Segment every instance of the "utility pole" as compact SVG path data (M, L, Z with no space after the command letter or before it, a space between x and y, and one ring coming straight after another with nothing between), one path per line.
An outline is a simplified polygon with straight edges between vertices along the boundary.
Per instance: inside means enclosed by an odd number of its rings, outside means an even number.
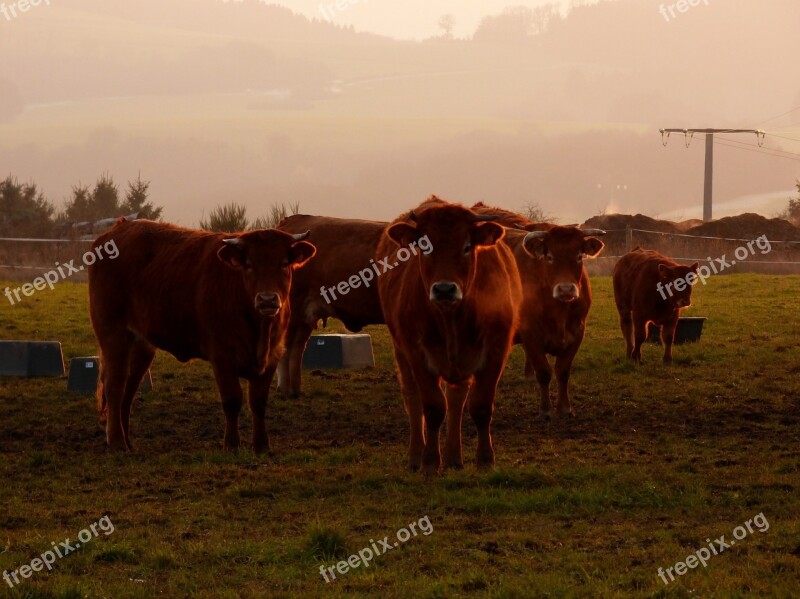
M670 128L666 129L660 129L662 136L662 144L666 146L671 133L684 133L686 146L688 148L695 133L706 134L705 153L705 169L703 215L703 221L707 222L712 219L713 177L713 159L714 137L714 133L750 133L756 135L759 147L763 144L765 136L765 132L761 130L749 129L715 129L711 128L699 129L693 129Z

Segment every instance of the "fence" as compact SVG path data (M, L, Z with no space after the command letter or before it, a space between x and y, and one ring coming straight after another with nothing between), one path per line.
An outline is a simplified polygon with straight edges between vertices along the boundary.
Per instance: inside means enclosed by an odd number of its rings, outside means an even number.
M756 244L757 237L747 238L731 238L700 236L669 232L663 232L626 227L625 229L608 230L603 240L606 245L604 252L595 260L587 263L590 274L599 275L610 275L618 259L632 249L638 246L647 249L653 249L679 262L690 263L697 262L708 265L718 259L725 258L731 266L725 268L724 273L749 272L768 274L800 274L800 241L769 239L768 235L762 238L760 243Z
M54 269L55 263L64 264L72 260L79 264L82 255L91 248L92 240L48 239L34 239L0 238L0 280L17 281L29 281L46 272ZM76 274L70 278L74 281L84 281L88 278L85 271Z
M680 262L705 264L723 257L736 264L725 269L724 273L749 272L768 274L800 274L800 241L769 240L770 250L765 252L753 243L755 238L747 239L697 236L677 233L652 231L628 227L624 229L609 230L603 240L607 244L604 252L595 260L587 262L587 269L591 275L610 275L617 260L623 255L638 245L644 248L656 250ZM56 263L63 264L73 259L77 261L90 246L90 240L0 238L0 280L28 281L53 268ZM733 257L739 248L747 248L749 242L753 250L744 260ZM72 279L77 281L86 280L86 272L81 272Z

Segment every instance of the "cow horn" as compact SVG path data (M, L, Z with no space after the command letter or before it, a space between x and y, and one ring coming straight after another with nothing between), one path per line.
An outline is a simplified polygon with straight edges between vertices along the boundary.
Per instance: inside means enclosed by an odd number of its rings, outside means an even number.
M296 234L292 234L291 237L292 237L294 241L301 241L305 239L309 236L310 232L310 230L308 230L304 233Z
M474 220L476 221L474 222L485 222L494 221L498 219L499 217L498 215L486 214L484 215L476 215Z
M585 235L588 236L602 236L607 234L608 233L604 230L600 229L582 229Z
M548 236L549 232L547 231L534 231L528 233L525 237L523 241L523 245L527 243L531 239L542 239Z
M237 237L238 238L233 238L223 239L223 243L224 243L231 246L236 246L241 245L241 239Z

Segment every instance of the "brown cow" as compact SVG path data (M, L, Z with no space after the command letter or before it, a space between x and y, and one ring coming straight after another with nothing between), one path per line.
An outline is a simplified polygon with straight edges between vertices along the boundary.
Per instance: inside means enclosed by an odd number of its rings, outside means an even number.
M248 379L248 399L253 418L253 450L260 453L270 448L264 423L268 390L278 362L284 350L284 339L289 318L289 293L293 270L305 264L315 253L314 246L302 240L306 235L292 235L276 230L261 230L233 235L192 230L144 220L128 222L121 218L112 229L94 241L95 248L113 239L120 251L116 260L97 262L89 267L90 318L101 351L101 373L97 393L102 422L105 418L108 446L117 449L130 449L129 423L132 400L158 348L163 349L183 362L196 358L208 360L212 365L226 417L224 444L229 451L239 447L238 418L243 400L239 378Z
M604 235L605 231L594 229L582 230L574 226L562 227L547 223L535 222L513 212L479 203L471 208L478 213L497 216L496 222L510 228L504 240L514 253L523 287L523 300L520 312L520 324L514 343L522 344L526 357L526 377L536 377L540 390L540 414L545 419L551 419L551 407L549 387L553 371L547 358L548 354L556 357L555 369L558 386L557 412L562 415L575 415L567 392L572 363L584 337L586 321L592 302L591 287L583 259L597 257L605 245L593 235ZM528 234L513 229L524 229Z
M649 322L661 326L661 339L664 346L664 363L672 362L672 345L681 310L691 305L691 292L698 268L698 263L688 266L679 264L658 252L637 247L619 260L614 269L613 282L616 305L619 313L621 330L626 343L626 355L637 363L641 363L641 348L646 338Z
M341 320L349 331L358 332L368 325L384 323L377 287L372 266L378 242L388 223L384 222L316 216L294 215L284 219L277 228L290 233L309 231L318 251L317 257L294 276L290 295L292 307L287 336L287 350L278 367L278 391L296 397L301 393L302 358L309 338L321 319L335 318Z
M444 467L462 468L461 423L465 401L469 395L469 410L478 430L477 464L479 468L492 468L495 458L490 429L496 389L509 353L518 319L516 310L521 294L519 276L510 250L500 242L506 229L460 205L450 204L433 196L410 213L396 219L383 236L378 246L376 260L389 255L396 265L378 279L381 304L393 340L399 380L410 422L409 465L413 471L422 467L427 475L437 472L440 465L439 431L446 414L448 419ZM397 259L398 253L423 241L433 249L427 255L418 252L406 262Z

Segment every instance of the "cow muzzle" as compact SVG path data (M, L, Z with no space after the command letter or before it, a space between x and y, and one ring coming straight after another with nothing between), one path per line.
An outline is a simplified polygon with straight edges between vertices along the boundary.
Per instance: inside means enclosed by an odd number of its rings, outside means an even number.
M691 301L690 299L686 299L680 298L675 302L675 306L680 309L681 308L686 308L690 306L691 306Z
M564 302L570 302L578 299L580 295L579 287L574 283L559 283L554 286L553 291L553 297L558 300Z
M280 311L282 304L280 297L275 293L258 293L255 298L255 308L262 316L269 317L273 317Z
M449 281L440 281L432 284L430 291L430 300L436 303L448 306L456 305L463 297L462 291L457 283Z

